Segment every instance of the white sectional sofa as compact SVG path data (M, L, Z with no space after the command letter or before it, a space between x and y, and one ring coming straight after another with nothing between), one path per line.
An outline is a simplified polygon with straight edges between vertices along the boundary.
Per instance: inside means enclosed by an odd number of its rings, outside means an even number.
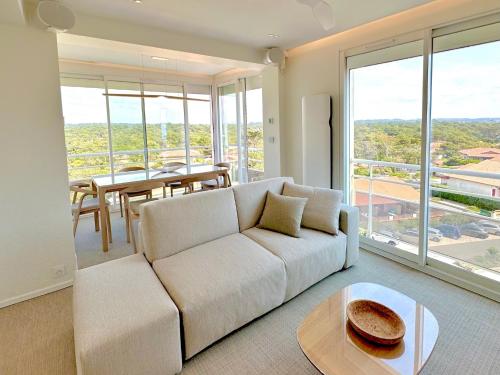
M302 227L300 239L256 227L265 205L267 191L281 194L285 181L293 182L291 178L275 178L254 183L152 202L141 206L140 246L145 252L76 272L74 287L74 320L77 367L80 374L175 374L181 370L182 358L188 359L229 333L282 304L327 276L355 263L358 256L358 212L356 208L342 207L340 215L340 232L336 236Z

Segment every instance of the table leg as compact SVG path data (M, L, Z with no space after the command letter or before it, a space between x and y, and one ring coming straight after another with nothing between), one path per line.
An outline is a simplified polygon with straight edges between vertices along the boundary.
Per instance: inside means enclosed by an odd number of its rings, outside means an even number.
M102 248L103 252L107 252L109 248L108 239L108 233L106 213L106 189L98 189L99 207L100 222L101 226Z
M225 173L224 174L224 186L225 188L229 187L229 185L228 172L227 172Z
M96 232L99 231L100 226L99 225L99 214L96 210L93 215L94 215L94 219L95 227ZM93 191L97 191L97 188L93 180L92 181L92 189ZM92 196L95 198L98 196L95 194Z

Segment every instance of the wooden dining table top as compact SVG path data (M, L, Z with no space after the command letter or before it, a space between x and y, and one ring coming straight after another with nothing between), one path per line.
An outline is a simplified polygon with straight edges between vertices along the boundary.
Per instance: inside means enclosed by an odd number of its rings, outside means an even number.
M190 177L195 177L200 175L211 174L219 172L222 174L227 172L227 168L208 165L201 165L199 166L188 166L182 167L173 171L167 172L158 169L154 169L117 173L114 176L110 175L101 175L92 177L92 180L96 187L101 188L105 187L130 186L130 184L156 180L168 180L175 181L179 179Z

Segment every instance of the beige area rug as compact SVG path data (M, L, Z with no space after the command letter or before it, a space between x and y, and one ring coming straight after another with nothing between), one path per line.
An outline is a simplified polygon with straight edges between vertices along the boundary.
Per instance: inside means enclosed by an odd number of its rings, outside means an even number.
M365 281L378 283L398 290L426 305L434 314L439 321L440 333L435 350L421 374L430 375L443 374L500 375L500 304L367 252L362 252L359 263L351 269L334 274L287 303L220 341L184 364L183 375L202 374L226 375L241 374L291 375L308 374L315 375L319 374L303 355L296 341L296 328L311 309L327 297L348 284ZM69 375L74 373L74 356L71 313L72 289L63 290L0 310L0 374L60 374Z

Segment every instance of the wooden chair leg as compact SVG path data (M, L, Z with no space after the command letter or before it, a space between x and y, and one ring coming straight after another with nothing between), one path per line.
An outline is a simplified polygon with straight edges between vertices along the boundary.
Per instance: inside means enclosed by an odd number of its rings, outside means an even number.
M123 217L123 211L122 196L123 195L119 194L119 198L120 212L121 217Z
M132 240L132 244L134 249L134 253L137 253L137 249L136 244L134 231L133 224L133 218L130 218L130 214L129 217L129 228L130 236Z
M99 214L96 210L96 212L94 212L94 217L95 231L98 232L100 231L100 223L99 218Z
M130 243L130 218L128 210L128 208L126 208L125 213L125 221L126 231L127 239L127 243Z
M76 236L76 232L79 220L79 215L80 217L79 213L76 213L72 216L74 217L73 224L73 233L74 237Z
M112 243L112 232L111 227L110 214L109 207L106 207L106 214L107 228L109 240L110 243Z

